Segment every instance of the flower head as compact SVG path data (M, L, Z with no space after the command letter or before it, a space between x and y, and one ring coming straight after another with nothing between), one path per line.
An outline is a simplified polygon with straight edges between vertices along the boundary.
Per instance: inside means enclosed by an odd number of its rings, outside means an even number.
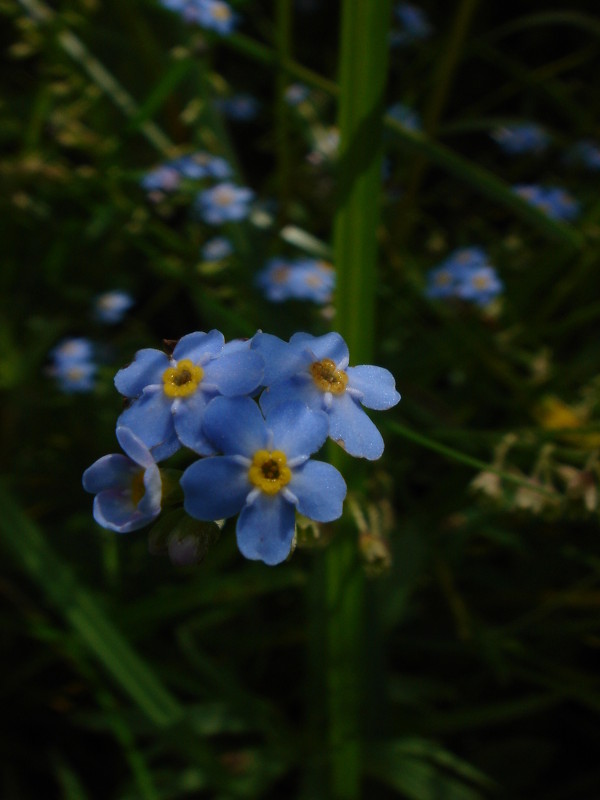
M94 305L94 316L101 322L105 324L116 324L120 322L134 302L132 297L126 292L118 290L113 290L99 295L96 297Z
M94 499L93 514L96 521L105 528L121 533L129 532L141 528L157 517L161 510L162 484L159 470L149 450L139 438L125 427L117 427L116 436L126 455L112 454L102 457L86 470L83 475L83 486L85 490L96 495Z
M349 367L349 355L346 343L338 333L331 333L318 337L305 333L296 333L287 343L272 335L259 333L253 338L252 347L263 355L265 363L265 375L264 382L267 387L260 397L260 406L266 414L280 405L299 400L312 409L326 412L329 423L329 437L339 444L351 455L372 460L378 459L383 454L384 444L380 432L360 406L384 411L400 401L393 376L384 368L368 365Z
M131 429L151 451L155 460L159 461L175 453L182 444L201 454L211 454L215 450L202 432L202 418L208 402L218 395L233 396L252 393L260 384L263 374L263 361L259 354L250 350L250 343L224 343L223 334L215 330L208 333L198 332L186 335L176 344L171 357L158 349L139 350L132 364L118 372L114 380L119 392L134 402L120 415L118 423Z
M311 519L322 522L332 521L341 515L347 487L340 473L331 465L309 458L327 439L328 425L327 415L321 411L310 409L298 401L282 404L266 413L264 418L256 404L249 398L220 398L212 401L205 412L203 426L205 435L223 455L200 459L186 469L181 480L184 493L184 507L191 516L201 520L212 520L230 517L240 513L236 528L238 547L245 557L274 565L286 559L290 552L294 535L296 510Z
M93 359L93 345L88 339L81 337L65 338L49 352L52 363L47 372L55 378L61 391L68 393L86 393L94 389L97 367Z
M528 184L513 185L513 191L529 203L547 214L551 219L569 221L574 219L580 214L580 203L565 190L559 187Z
M489 304L503 289L503 285L498 277L494 267L489 264L487 255L482 248L474 246L456 249L440 264L429 272L425 294L432 299L443 299L455 297L475 303L482 306Z
M423 10L418 7L406 2L400 2L395 8L395 15L399 23L399 29L393 31L391 39L392 45L403 46L428 38L431 34L432 30L431 26Z
M230 240L225 237L214 237L205 243L201 250L201 256L205 261L212 262L223 260L233 253L233 246L230 241Z
M491 136L505 153L509 155L532 154L541 154L547 149L550 142L550 137L547 131L541 126L534 123L516 123L501 126L492 131Z
M202 192L196 197L196 208L202 220L209 224L219 224L230 221L237 221L245 218L249 212L249 205L255 195L249 188L236 186L228 182L224 182Z
M287 261L279 258L274 258L269 261L265 267L256 277L256 283L262 290L267 298L273 302L279 302L289 299L296 299L307 300L321 304L330 302L335 284L335 272L332 265L322 260L306 258Z

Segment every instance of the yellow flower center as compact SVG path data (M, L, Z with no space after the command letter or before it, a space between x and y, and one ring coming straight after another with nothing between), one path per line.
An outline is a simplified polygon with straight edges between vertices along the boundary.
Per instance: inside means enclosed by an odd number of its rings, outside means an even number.
M347 374L342 370L338 370L334 362L330 359L326 359L312 363L310 370L313 379L318 388L324 392L330 392L333 394L343 394L346 389L348 378Z
M286 466L287 461L285 453L277 450L273 451L260 450L255 452L252 464L249 469L248 476L251 483L266 494L271 495L275 495L286 485L291 481L291 470Z
M233 192L228 188L219 188L214 194L214 199L217 205L224 207L229 205L233 202L234 198Z
M163 388L166 395L170 397L187 397L195 392L204 375L202 367L195 365L188 359L183 359L177 363L175 367L170 367L165 370L163 374Z
M449 285L452 281L452 278L449 272L444 271L437 274L434 281L436 285L441 287Z
M212 15L214 19L222 21L226 21L230 19L231 15L230 9L224 4L220 3L213 6L212 11Z
M285 266L281 266L276 268L273 272L271 276L273 283L284 283L289 277L290 272L290 268Z
M144 471L142 470L136 472L131 482L130 488L131 494L131 499L134 506L137 506L145 494L144 475Z
M480 290L484 290L489 287L490 283L489 277L484 275L480 275L473 278L473 285L476 289Z

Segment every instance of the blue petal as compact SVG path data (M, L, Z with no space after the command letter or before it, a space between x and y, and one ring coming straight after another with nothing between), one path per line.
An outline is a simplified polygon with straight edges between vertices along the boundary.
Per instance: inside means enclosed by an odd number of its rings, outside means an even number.
M236 531L239 550L247 558L253 560L260 560L269 565L275 565L285 560L290 553L295 529L295 508L280 495L268 496L261 494L250 504L243 508L238 521Z
M263 377L264 363L262 356L255 352L248 350L237 352L231 352L207 363L204 369L204 379L207 384L215 385L220 393L226 396L233 396L249 394L260 385Z
M264 414L270 413L277 405L293 402L300 402L315 410L324 410L324 393L317 388L310 376L297 376L288 380L280 381L264 390L259 401Z
M149 450L139 437L138 437L129 429L119 425L116 430L116 437L120 445L129 458L144 468L148 468L155 465L155 461Z
M165 370L169 367L170 361L166 354L158 350L149 348L138 351L133 362L128 366L118 371L114 380L115 385L120 394L130 398L138 397L147 386L162 383L162 376Z
M139 470L138 465L122 454L110 454L100 458L85 471L82 478L83 488L87 491L94 494L110 488L129 486L134 474Z
M297 333L292 336L290 340L290 344L302 344L310 349L319 361L328 357L339 367L345 368L349 361L349 353L347 345L341 335L335 332L333 332L317 337L305 333Z
M142 513L132 505L130 493L117 490L109 489L98 494L94 500L93 514L96 521L103 527L120 533L124 533L136 530L148 524L158 514L147 515Z
M145 493L138 503L137 508L140 513L152 517L156 516L160 513L162 500L162 481L160 471L157 466L154 464L145 470L143 481L144 483Z
M252 341L252 349L256 350L263 356L265 364L264 385L269 386L275 382L288 378L305 368L312 362L303 347L293 347L288 343L277 337L270 334L257 333Z
M203 425L205 433L211 442L221 451L227 455L241 455L251 458L256 451L266 447L268 440L268 434L266 425L259 408L253 400L245 397L233 398L217 397L209 404L204 415Z
M207 521L222 519L232 516L240 511L252 487L248 479L247 468L237 463L233 458L226 456L216 456L196 461L186 469L180 480L184 493L184 509L194 518Z
M327 438L329 426L328 415L322 411L312 410L301 402L293 401L277 405L266 415L266 424L273 434L273 448L284 452L289 460L301 455L308 456L320 448Z
M344 479L337 469L330 464L318 461L309 460L303 465L293 471L289 487L290 491L294 493L298 499L298 511L311 519L321 522L328 522L341 517L343 504L347 489Z
M175 431L171 410L172 401L164 393L161 387L148 387L137 400L118 417L117 425L129 428L150 450L156 462L170 456L181 447Z
M187 335L181 338L173 350L173 358L176 360L188 359L197 364L208 360L217 356L221 353L224 342L223 334L213 328L209 333L199 332L195 332Z
M377 428L367 415L353 399L345 393L334 398L329 415L329 436L346 450L351 456L362 457L371 460L376 460L382 455L384 448L384 442Z
M201 455L213 455L216 451L204 434L202 426L205 409L212 397L199 390L186 398L182 398L177 402L173 404L173 416L175 431L181 443Z
M361 392L360 402L368 408L383 410L390 408L400 401L400 394L396 391L394 377L388 370L380 367L368 365L347 368L348 386Z

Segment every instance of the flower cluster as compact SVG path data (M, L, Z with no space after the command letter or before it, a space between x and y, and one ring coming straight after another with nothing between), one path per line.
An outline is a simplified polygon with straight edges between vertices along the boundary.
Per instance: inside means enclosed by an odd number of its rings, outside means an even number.
M232 172L227 160L201 151L172 159L160 165L149 172L142 178L141 183L142 188L149 193L156 193L160 195L175 191L179 188L184 180L195 181L207 178L222 180L231 176Z
M161 4L165 7L180 14L186 22L197 24L205 29L213 31L223 36L230 34L234 29L237 23L237 16L225 0L160 0Z
M513 191L532 205L545 212L551 219L568 221L576 219L580 212L580 206L577 200L570 195L567 191L559 187L528 184L513 185Z
M308 300L319 304L330 303L335 285L335 272L333 266L326 261L307 258L288 260L274 258L269 260L263 270L257 275L256 283L270 301L279 302L290 299Z
M481 247L469 247L455 250L440 264L429 272L426 290L427 296L433 299L440 298L457 298L471 302L481 306L489 304L503 289L503 285L494 268L489 263L487 255Z
M541 126L534 123L516 123L504 125L492 131L491 136L505 153L509 155L534 154L541 154L546 150L550 142L550 137L547 131Z
M126 313L133 305L134 301L130 294L121 290L113 290L100 294L95 298L94 309L94 315L97 320L104 324L113 325L121 322Z
M94 361L94 350L91 341L83 337L64 339L50 351L51 365L48 371L56 380L61 391L68 393L83 393L91 391L94 387L97 366Z
M246 187L239 187L229 182L224 182L198 193L195 202L195 209L197 213L204 222L211 225L218 225L226 222L242 220L248 216L250 209L250 204L254 197L254 192Z
M389 409L400 400L392 374L384 368L368 365L350 367L348 348L339 333L316 336L298 332L288 342L260 331L250 340L236 340L226 343L220 331L190 333L179 341L170 355L155 349L140 350L131 364L117 373L114 385L129 403L117 420L117 438L126 455L112 454L99 459L83 474L83 488L95 494L94 517L101 526L120 532L135 530L156 519L161 509L163 471L156 465L185 446L197 457L180 476L184 511L198 521L216 521L239 514L236 528L238 547L244 556L274 565L286 559L292 549L296 511L317 522L329 522L340 517L347 487L341 475L332 465L312 458L329 436L351 455L375 461L384 453L383 437L362 408Z

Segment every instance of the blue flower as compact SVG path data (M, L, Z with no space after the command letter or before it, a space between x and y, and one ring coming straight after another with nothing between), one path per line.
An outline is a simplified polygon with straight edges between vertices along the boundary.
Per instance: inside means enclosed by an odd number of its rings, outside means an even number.
M432 29L430 24L424 12L420 8L409 3L398 3L395 9L395 14L400 24L400 30L396 30L392 32L391 41L392 45L401 46L407 45L420 40L426 39L431 35Z
M82 337L66 338L52 349L49 355L52 361L48 371L56 380L61 391L68 393L84 393L92 391L94 387L97 367L93 360L93 344L87 339Z
M428 297L434 299L445 299L454 297L470 301L482 306L492 301L504 288L493 266L489 264L487 253L480 247L475 246L456 249L443 262L429 272L425 292Z
M470 301L482 306L488 305L494 299L503 291L504 287L495 270L492 266L487 265L467 270L465 270L455 289L456 296L462 299Z
M325 261L308 258L290 261L275 258L270 260L256 278L256 283L262 290L267 298L273 302L281 302L288 299L297 299L308 300L321 304L330 302L335 284L335 272L331 264Z
M550 142L550 137L548 133L542 126L532 123L516 123L504 125L494 130L491 135L504 152L510 155L529 154L541 154L546 150Z
M285 101L292 107L298 106L308 98L310 94L310 90L306 85L299 83L290 84L285 90L284 95Z
M600 146L595 142L591 140L582 140L572 145L568 152L566 157L567 163L573 164L577 166L585 167L592 171L596 171L600 170Z
M329 437L339 444L351 455L372 460L378 459L383 453L384 443L379 431L361 407L383 410L396 405L400 399L392 374L384 368L368 365L349 367L349 353L346 343L338 333L331 333L317 337L304 333L296 333L287 343L272 335L259 333L253 339L251 347L263 355L265 363L265 389L260 398L260 404L264 413L270 413L276 406L294 401L304 402L309 408L326 411L329 421Z
M157 167L150 171L141 179L140 184L143 189L149 193L156 192L168 192L175 191L179 186L181 182L181 176L178 170L169 164L165 164Z
M214 237L205 243L201 250L201 256L206 261L213 262L223 260L233 253L233 246L230 241L230 240L224 237Z
M161 4L165 7L180 14L186 22L198 24L206 29L213 30L221 35L227 35L232 32L237 22L237 16L226 2L222 0L160 0Z
M387 110L387 114L394 120L402 125L406 129L414 132L422 130L422 125L421 118L418 112L408 106L401 103L396 103Z
M236 186L228 182L224 182L202 192L196 197L196 208L200 216L206 223L215 225L230 221L238 221L245 218L249 212L249 205L255 195L249 188Z
M181 479L184 496L184 507L188 514L200 520L215 520L240 514L236 529L238 547L245 557L272 565L280 563L290 554L294 535L296 510L308 517L319 522L329 522L341 516L346 487L343 477L332 465L310 459L310 455L320 448L327 437L328 425L327 415L321 411L309 409L299 401L286 402L269 411L264 419L256 403L248 398L215 398L206 409L203 425L206 435L223 455L201 459L186 469Z
M182 180L200 180L206 178L212 178L221 180L229 177L232 173L231 167L226 160L203 151L184 155L170 160L152 170L141 179L141 187L150 193L167 193L175 191L180 188Z
M105 324L116 324L120 322L134 302L132 297L126 292L119 290L113 290L99 295L95 298L94 309L94 316L101 322Z
M543 211L552 219L569 221L574 219L580 214L580 204L567 191L559 187L520 184L513 186L513 191L532 205Z
M258 114L259 108L259 103L257 99L248 94L239 94L226 98L217 98L214 103L218 110L226 116L234 121L245 122L254 120Z
M260 384L263 376L263 361L259 354L250 350L250 345L224 344L223 336L217 329L208 333L198 332L186 335L178 341L171 358L158 349L139 350L133 363L118 372L114 379L117 391L134 401L119 417L118 424L130 428L148 447L156 461L163 460L177 451L181 443L200 454L212 454L214 450L202 431L202 418L208 402L218 395L233 396L252 393Z
M112 454L102 457L86 470L83 475L83 486L86 491L95 494L93 509L94 519L103 527L121 533L129 532L141 528L156 518L161 511L162 485L160 472L148 449L141 440L125 427L117 427L116 434L119 443L127 455Z

